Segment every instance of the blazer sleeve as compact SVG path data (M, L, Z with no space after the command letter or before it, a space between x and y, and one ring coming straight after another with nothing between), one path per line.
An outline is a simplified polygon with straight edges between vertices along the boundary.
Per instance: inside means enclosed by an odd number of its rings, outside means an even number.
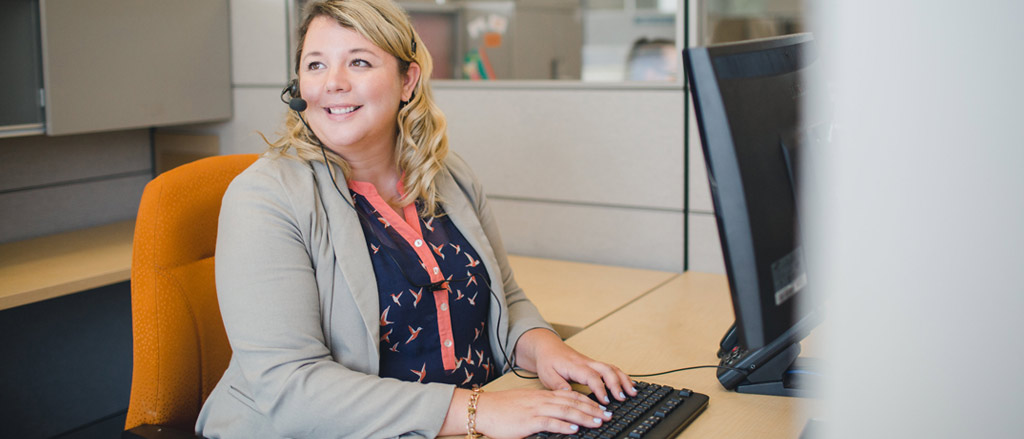
M295 202L303 188L290 187L270 172L262 174L251 168L232 183L223 200L219 223L216 259L216 286L225 328L239 368L251 395L243 395L250 407L264 415L279 435L286 437L392 437L410 433L430 437L437 436L451 401L454 386L439 384L421 384L380 377L348 369L333 359L324 337L318 288L307 241L316 210Z
M520 337L526 332L532 329L543 328L558 334L543 317L516 281L500 234L495 216L489 206L487 197L479 180L465 161L455 153L450 153L448 160L449 168L458 184L469 198L494 253L506 298L508 308L509 332L504 348L511 357L511 363L515 363L514 349ZM509 363L506 367L512 367Z

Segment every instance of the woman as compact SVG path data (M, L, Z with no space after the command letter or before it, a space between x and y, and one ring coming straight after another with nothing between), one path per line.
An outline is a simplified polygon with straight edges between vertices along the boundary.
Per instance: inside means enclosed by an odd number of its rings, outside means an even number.
M224 197L218 235L216 275L219 302L233 353L229 367L206 402L197 422L197 433L209 437L388 437L408 434L430 436L479 432L492 437L519 437L542 431L572 433L582 427L596 427L611 417L604 408L568 388L568 380L587 384L604 402L636 394L627 375L615 367L585 357L562 343L516 284L483 191L464 161L447 153L446 121L433 102L428 81L432 60L402 11L389 0L334 0L312 4L301 27L296 69L298 83L292 94L305 99L304 120L297 111L290 112L284 137L272 144L269 152L234 180ZM475 388L514 366L536 372L548 390L513 390L482 393Z

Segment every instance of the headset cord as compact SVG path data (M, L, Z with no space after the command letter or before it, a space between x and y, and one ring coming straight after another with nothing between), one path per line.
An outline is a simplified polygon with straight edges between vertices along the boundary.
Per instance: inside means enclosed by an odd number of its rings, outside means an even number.
M408 283L416 287L427 288L434 290L440 289L446 283L467 281L471 278L450 279L443 281L422 285L412 280L390 252L385 249L385 253ZM332 165L327 156L324 145L316 138L320 147L332 184L347 206L365 221L370 222L368 217L345 198L338 185L332 169ZM711 368L732 370L747 375L747 370L726 366L704 365L687 367L649 374L627 374L631 377L643 378L696 369ZM496 329L496 338L506 366L516 376L523 379L540 379L537 375L529 376L520 374L518 370L524 370L516 367L511 360L505 348L505 344L500 341L500 332ZM486 276L481 276L490 294L494 298L496 303L501 303ZM502 310L499 305L496 328L501 328ZM312 134L312 130L299 112L296 112L302 122Z
M444 283L461 282L470 280L470 278L464 278L450 279L424 285L413 281L394 257L387 249L383 249L385 254L391 261L408 283L416 287L427 288L434 290L440 289ZM345 198L338 185L332 169L331 163L328 159L326 154L324 145L318 141L332 184L347 206L365 221L370 222L365 213L358 209ZM538 376L525 376L519 373L517 369L510 359L504 345L501 340L499 331L495 331L499 349L502 354L506 366L517 376L524 379L538 379ZM501 303L493 289L487 276L480 276L487 287L489 294L494 298L496 303ZM498 306L498 315L496 323L496 328L500 328L503 311L501 306ZM300 119L305 124L304 120L300 114Z

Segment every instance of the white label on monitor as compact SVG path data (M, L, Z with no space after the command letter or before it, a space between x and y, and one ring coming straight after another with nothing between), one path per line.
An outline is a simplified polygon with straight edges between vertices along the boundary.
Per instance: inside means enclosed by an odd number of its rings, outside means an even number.
M772 271L772 278L775 291L774 297L776 306L783 304L803 289L807 283L807 278L806 273L803 268L803 259L802 248L798 247L792 252L774 262L771 267Z
M782 289L775 292L775 302L776 306L780 305L788 300L805 287L808 280L806 274L800 274L793 282Z

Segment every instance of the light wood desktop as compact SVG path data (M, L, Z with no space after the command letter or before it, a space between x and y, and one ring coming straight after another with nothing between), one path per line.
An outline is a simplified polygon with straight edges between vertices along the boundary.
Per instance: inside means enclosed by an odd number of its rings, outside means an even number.
M0 245L0 310L11 308L128 280L130 276L131 252L134 224L134 220Z
M564 339L570 337L678 275L678 273L612 266L510 255L509 260L518 283L545 318Z
M637 375L699 365L718 365L716 350L721 337L732 322L733 318L727 281L724 275L688 272L681 275L567 340L569 345L591 357L615 364L631 375ZM818 400L811 399L742 394L724 390L716 379L715 369L697 369L652 377L636 378L640 380L686 388L709 395L709 407L679 436L685 438L798 438L810 414L817 412ZM537 380L526 380L507 374L483 388L490 391L528 387L543 388Z

